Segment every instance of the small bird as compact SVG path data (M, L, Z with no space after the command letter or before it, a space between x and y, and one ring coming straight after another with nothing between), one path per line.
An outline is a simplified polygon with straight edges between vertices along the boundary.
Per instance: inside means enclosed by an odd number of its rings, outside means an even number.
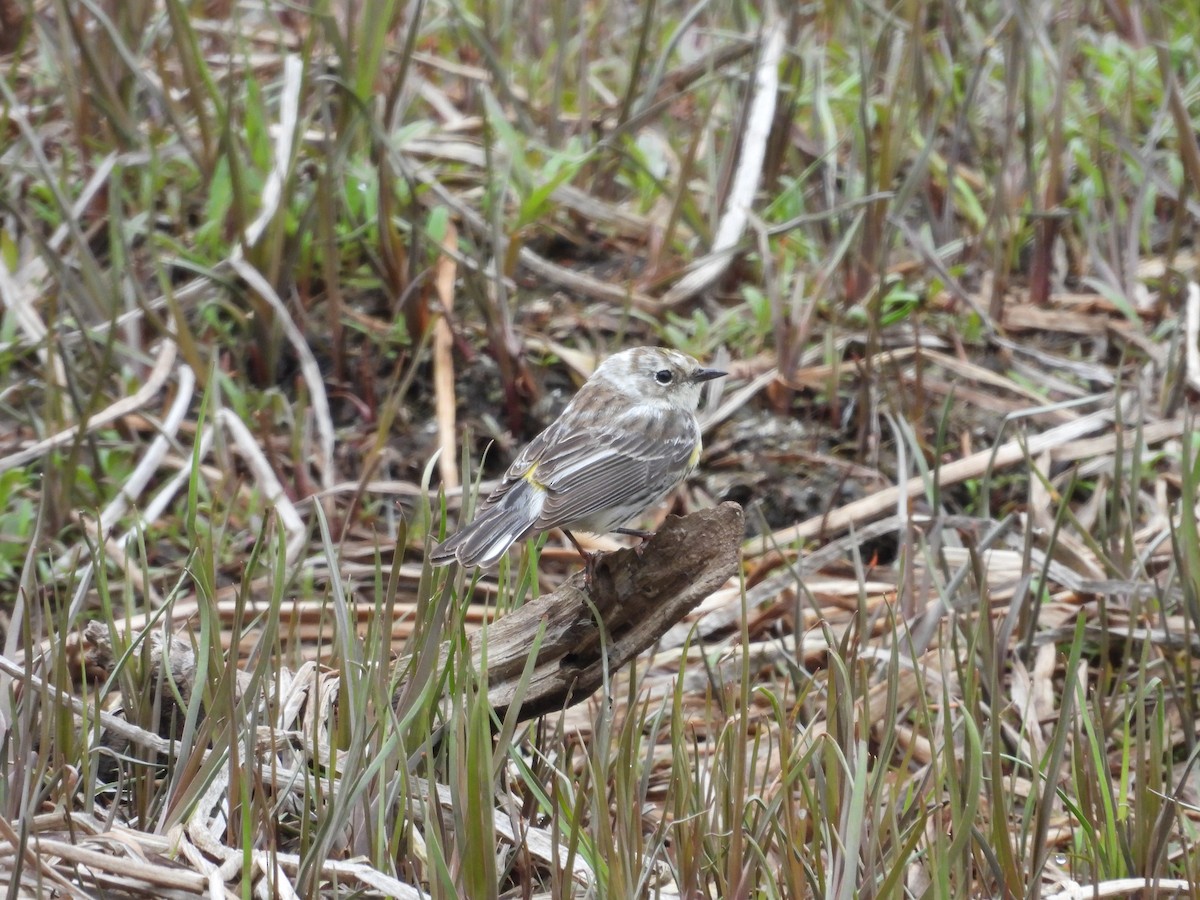
M702 383L728 374L702 366L689 355L663 348L639 347L613 354L602 362L556 420L522 449L498 486L481 504L473 521L434 548L430 558L435 566L457 561L465 566L493 567L515 542L554 528L562 528L579 550L570 529L600 534L618 529L662 500L697 464L701 451L701 432L696 416Z

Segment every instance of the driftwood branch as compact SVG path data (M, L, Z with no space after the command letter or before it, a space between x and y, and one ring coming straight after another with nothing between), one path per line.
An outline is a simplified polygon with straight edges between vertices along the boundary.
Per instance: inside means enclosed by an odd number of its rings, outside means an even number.
M488 696L497 713L503 717L514 700L535 634L546 623L534 672L520 699L520 721L572 706L593 694L602 685L605 668L613 672L658 641L664 633L739 571L739 549L744 533L743 514L739 505L726 502L719 507L668 519L662 528L639 547L606 554L595 564L590 590L585 587L585 575L581 571L552 592L534 600L490 625L486 631ZM469 646L476 666L480 665L482 635L471 636Z

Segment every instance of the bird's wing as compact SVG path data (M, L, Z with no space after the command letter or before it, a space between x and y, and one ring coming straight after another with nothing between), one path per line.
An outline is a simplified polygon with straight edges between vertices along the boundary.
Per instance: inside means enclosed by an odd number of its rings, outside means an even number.
M527 463L519 476L545 489L548 495L537 523L539 530L579 522L603 510L635 503L640 499L650 502L670 489L688 469L698 449L699 433L692 415L684 414L677 417L648 413L643 423L627 415L606 424L593 424L556 435L541 447L538 457Z

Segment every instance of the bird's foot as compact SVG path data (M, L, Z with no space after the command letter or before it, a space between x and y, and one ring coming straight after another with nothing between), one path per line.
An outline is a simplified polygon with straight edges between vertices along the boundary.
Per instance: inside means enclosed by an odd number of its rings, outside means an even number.
M594 577L599 560L603 554L599 552L592 552L586 551L570 531L562 528L564 534L580 555L584 562L585 581L584 586L589 593L594 582Z
M639 543L635 544L632 548L640 559L648 539L654 536L655 532L641 529L629 528L615 528L614 533L640 538Z
M621 527L613 529L614 533L646 539L653 536L654 532L642 529Z
M595 553L586 553L584 558L585 562L584 570L585 576L584 587L590 594L594 585L599 563L604 554L597 552Z

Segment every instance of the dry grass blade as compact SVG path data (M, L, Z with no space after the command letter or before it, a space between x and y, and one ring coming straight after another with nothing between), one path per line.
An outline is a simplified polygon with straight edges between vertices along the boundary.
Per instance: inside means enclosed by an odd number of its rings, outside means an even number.
M22 466L56 448L61 447L77 439L80 433L102 428L146 407L166 384L174 368L177 356L177 346L174 341L168 339L160 342L154 365L139 388L129 396L115 402L102 411L92 416L84 423L67 428L20 451L0 457L0 472Z
M435 412L438 429L440 454L438 462L442 482L447 490L460 488L457 455L456 401L454 387L454 371L452 355L453 337L449 323L444 315L437 319L434 326L433 349ZM452 253L457 247L456 231L451 224L442 244L448 252L440 256L436 264L434 286L443 310L447 312L453 308L456 267Z

